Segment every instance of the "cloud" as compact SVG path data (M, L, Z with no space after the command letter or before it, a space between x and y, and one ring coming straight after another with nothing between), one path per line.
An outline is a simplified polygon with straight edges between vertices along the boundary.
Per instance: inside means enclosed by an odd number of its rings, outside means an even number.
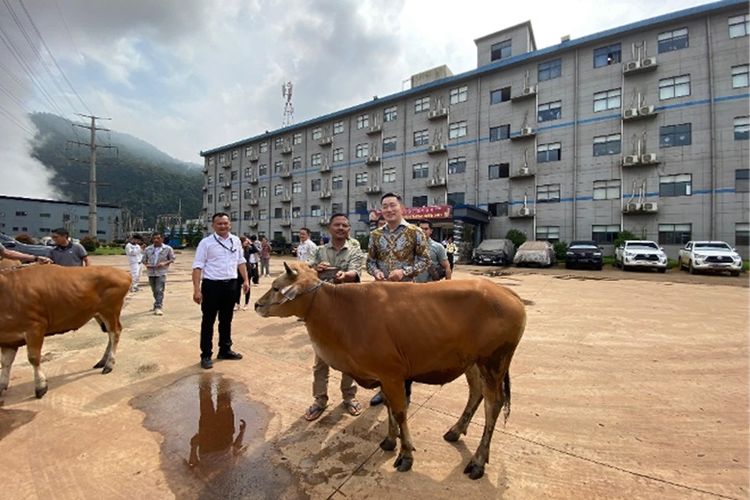
M3 139L4 147L0 149L0 165L2 165L2 190L0 194L12 196L23 196L39 198L61 199L60 195L51 185L52 174L39 162L31 157L30 135L18 125L35 132L37 131L31 120L24 116L17 117L18 124L4 119L0 121L0 135Z

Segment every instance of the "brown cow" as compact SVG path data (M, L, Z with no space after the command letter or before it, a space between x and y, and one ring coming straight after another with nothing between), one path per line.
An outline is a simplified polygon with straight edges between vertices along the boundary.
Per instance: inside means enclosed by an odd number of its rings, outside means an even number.
M331 367L352 375L359 384L368 388L381 387L388 405L389 417L388 436L379 444L383 450L394 450L397 436L401 438L401 449L394 466L400 471L409 471L413 462L413 446L407 423L404 381L408 379L427 384L445 384L465 373L469 384L469 399L459 420L443 437L449 441L456 441L466 430L482 399L485 403L485 428L479 447L464 471L473 479L481 477L489 457L489 448L496 421L503 406L506 420L510 410L510 381L508 371L511 360L525 328L525 309L521 299L510 290L485 280L436 282L424 284L382 282L334 285L321 282L314 270L301 263L285 264L286 272L274 280L270 290L254 305L260 316L298 317L304 320L317 354Z
M102 266L86 267L65 267L54 265L32 265L0 271L0 371L0 394L8 387L11 366L20 346L27 345L28 359L34 370L36 398L41 398L47 391L46 379L40 368L42 344L45 336L59 334L78 329L94 317L104 331L109 334L109 341L103 357L93 368L102 368L105 374L112 371L121 330L120 313L131 282L131 276L125 271Z

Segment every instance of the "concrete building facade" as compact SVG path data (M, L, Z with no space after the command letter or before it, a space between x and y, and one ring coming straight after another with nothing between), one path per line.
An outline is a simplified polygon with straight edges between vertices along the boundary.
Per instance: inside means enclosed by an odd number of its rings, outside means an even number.
M13 236L24 233L37 238L49 235L52 231L58 228L66 228L72 237L79 238L89 235L88 223L89 213L88 203L80 202L72 202L9 196L0 196L0 231L8 235ZM123 238L121 208L115 205L99 204L97 208L98 221L97 228L97 239L109 242Z
M654 18L537 50L529 22L476 39L478 68L455 76L443 68L421 73L414 88L285 128L201 152L205 160L204 213L230 212L235 230L294 240L297 230L305 225L318 232L331 212L349 212L355 234L368 231L370 211L378 207L381 193L392 191L402 195L407 206L451 205L453 217L475 227L474 238L501 237L514 227L531 238L558 241L593 239L610 246L616 233L623 229L660 242L672 257L687 239L722 239L734 245L747 257L750 227L748 185L749 88L748 75L748 3L734 0L717 2Z

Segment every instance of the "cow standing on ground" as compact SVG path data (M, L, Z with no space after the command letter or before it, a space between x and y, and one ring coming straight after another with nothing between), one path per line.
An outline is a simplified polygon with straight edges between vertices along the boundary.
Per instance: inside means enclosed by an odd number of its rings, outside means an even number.
M484 399L485 427L479 446L464 472L474 479L481 477L489 457L489 448L496 421L502 408L506 419L510 410L510 381L508 371L512 357L524 331L526 318L523 300L510 290L485 280L449 281L421 284L383 282L333 285L320 281L315 271L305 264L285 264L286 272L274 280L272 287L254 306L261 316L298 317L304 320L317 355L329 366L353 376L359 385L368 388L381 387L388 405L389 417L388 436L379 444L383 450L394 450L397 436L401 438L401 449L394 465L400 471L409 471L413 462L413 446L407 422L407 409L404 381L409 379L428 384L445 384L465 373L469 384L469 399L459 420L443 437L448 441L456 441L466 430L480 402ZM373 306L380 312L372 315ZM341 316L337 311L348 311Z
M103 368L102 373L109 373L113 368L121 330L120 313L131 284L131 278L128 272L103 266L87 267L65 267L54 265L36 265L23 268L16 268L0 271L0 394L8 387L11 366L20 346L27 345L28 359L34 370L36 398L41 398L47 391L46 378L40 368L42 344L45 336L59 334L79 329L93 317L110 337L103 357L93 368Z

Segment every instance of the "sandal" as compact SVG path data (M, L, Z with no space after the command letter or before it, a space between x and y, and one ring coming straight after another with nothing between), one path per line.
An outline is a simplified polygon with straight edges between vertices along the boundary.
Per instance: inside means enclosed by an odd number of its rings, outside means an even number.
M313 421L318 419L322 414L326 408L326 406L321 406L315 402L314 404L310 406L304 414L304 418L308 421Z
M349 414L353 416L359 416L362 412L362 407L360 403L355 399L344 401L343 403Z

